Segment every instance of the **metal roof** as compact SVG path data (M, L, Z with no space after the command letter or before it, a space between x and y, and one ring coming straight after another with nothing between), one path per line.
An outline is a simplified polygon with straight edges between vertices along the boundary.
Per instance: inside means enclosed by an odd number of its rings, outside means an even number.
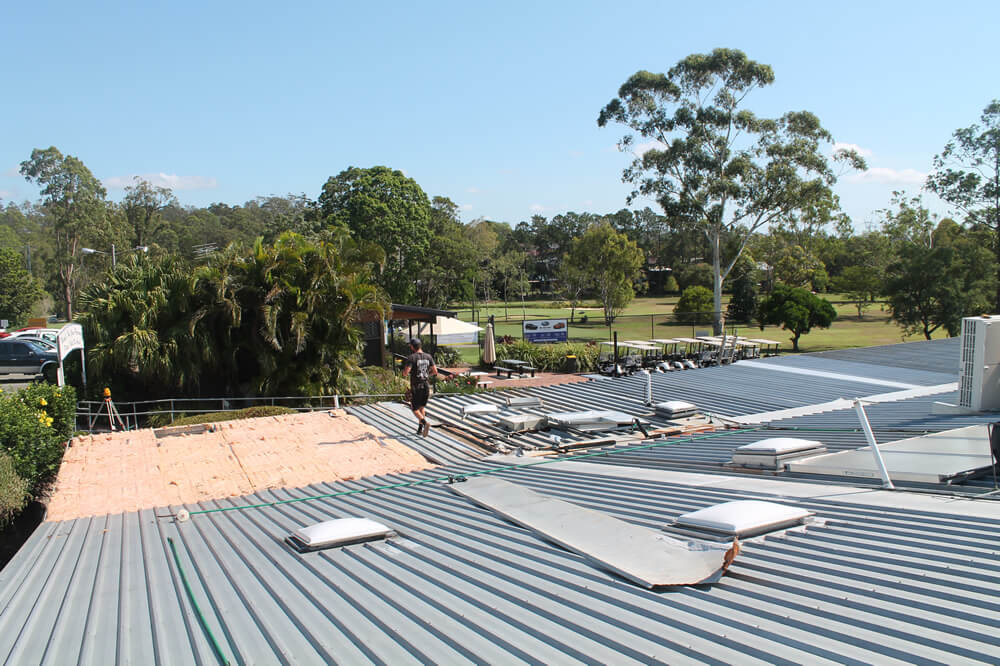
M0 655L6 663L218 663L209 638L190 601L167 540L172 539L194 596L223 656L237 663L423 663L518 662L545 663L932 663L996 663L1000 639L995 629L1000 613L1000 568L995 547L1000 505L972 501L941 503L935 512L903 506L901 494L865 505L853 491L841 501L820 484L800 484L795 504L813 510L826 524L749 543L718 585L651 591L631 584L449 492L445 484L433 483L263 508L197 515L182 524L149 511L42 525L0 576ZM752 478L735 487L670 473L667 477L610 476L595 465L571 471L542 466L496 472L506 480L654 529L682 513L732 499L781 499L752 489ZM300 555L283 545L283 537L302 525L349 515L369 516L399 531L398 539ZM440 471L272 492L187 507L192 510L233 506L430 478Z
M666 426L671 421L655 414L645 403L646 376L634 376L579 383L460 395L435 396L427 407L428 416L472 430L482 439L504 451L519 448L552 448L556 437L561 444L569 444L604 435L566 432L557 430L509 434L498 427L497 422L503 412L547 413L580 409L616 410L647 421L652 429ZM867 397L897 390L879 384L803 374L779 372L751 365L739 364L651 375L653 402L680 400L691 402L704 412L725 417L741 416L820 404L841 398ZM415 420L401 404L380 404L348 408L351 414L397 438L437 463L455 463L482 456L489 452L455 436L462 430L451 428L432 428L430 438L412 437ZM502 413L463 415L462 407L478 403L491 403L500 406ZM541 406L506 409L508 397L537 397L543 402Z
M871 490L854 483L721 473L733 447L776 432L720 432L661 442L634 442L559 459L488 460L454 428L433 428L429 438L413 437L404 409L383 404L351 408L351 412L448 466L410 474L271 491L184 507L191 512L244 506L241 510L196 514L187 522L174 522L179 507L42 524L0 575L0 658L6 663L245 663L527 662L536 663L1000 663L1000 557L997 549L1000 503L986 499ZM447 483L485 472L540 492L650 528L661 528L682 513L738 498L791 502L815 512L821 524L744 543L744 551L717 585L650 590L636 586L450 492ZM736 366L654 375L654 400L683 399L720 414L748 414L886 392L884 386L823 376ZM616 409L657 422L643 403L644 377L464 396L434 397L430 415L458 422L462 405L520 395L541 397L544 409ZM283 538L299 527L348 515L373 518L398 531L398 538L302 555L283 544ZM984 420L983 416L932 415L931 404L952 394L868 406L869 418L881 441L914 429L945 429ZM863 444L851 410L838 410L774 422L839 450ZM925 374L894 381L934 381L935 363L958 352L936 342L896 356ZM859 377L857 357L802 368ZM486 430L492 417L475 414L458 425Z
M865 362L830 358L822 354L812 354L790 355L766 358L754 362L768 365L838 373L922 385L936 385L956 381L958 376L957 350L955 350L956 357L949 360L955 360L953 372L941 372L883 365L875 365ZM935 351L935 356L940 352Z
M815 353L808 356L895 368L906 368L948 374L957 375L959 363L960 337L880 346L846 349Z

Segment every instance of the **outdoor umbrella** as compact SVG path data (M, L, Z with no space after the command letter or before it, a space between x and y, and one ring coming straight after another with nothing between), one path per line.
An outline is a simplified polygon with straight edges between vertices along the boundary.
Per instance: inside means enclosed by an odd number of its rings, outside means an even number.
M496 359L496 354L494 334L494 329L492 324L487 324L483 352L483 363L487 365L495 363Z

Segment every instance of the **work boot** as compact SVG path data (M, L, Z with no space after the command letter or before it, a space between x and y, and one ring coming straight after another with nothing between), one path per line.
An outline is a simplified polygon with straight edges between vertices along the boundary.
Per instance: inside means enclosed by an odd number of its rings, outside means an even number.
M429 424L425 419L422 423L422 436L427 437L429 433Z
M422 419L418 421L416 432L417 435L421 435L423 433L423 429L425 424L425 420Z

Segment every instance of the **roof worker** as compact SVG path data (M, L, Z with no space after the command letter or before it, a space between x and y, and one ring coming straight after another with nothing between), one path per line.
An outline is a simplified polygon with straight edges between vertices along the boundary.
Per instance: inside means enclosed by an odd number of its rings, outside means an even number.
M422 341L417 337L412 337L409 342L411 353L404 363L403 376L410 376L410 384L409 397L411 409L418 420L417 434L427 437L429 430L429 425L426 420L425 408L429 400L431 391L430 382L430 377L438 374L432 355L422 351Z

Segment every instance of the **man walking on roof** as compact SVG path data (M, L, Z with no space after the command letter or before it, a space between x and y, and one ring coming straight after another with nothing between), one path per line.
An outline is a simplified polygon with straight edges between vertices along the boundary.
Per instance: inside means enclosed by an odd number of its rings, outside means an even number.
M422 351L422 342L418 337L412 337L409 342L411 353L406 360L402 374L411 378L410 397L411 409L418 420L417 434L427 436L429 429L429 425L426 420L425 408L430 396L430 377L438 374L437 369L432 356Z

